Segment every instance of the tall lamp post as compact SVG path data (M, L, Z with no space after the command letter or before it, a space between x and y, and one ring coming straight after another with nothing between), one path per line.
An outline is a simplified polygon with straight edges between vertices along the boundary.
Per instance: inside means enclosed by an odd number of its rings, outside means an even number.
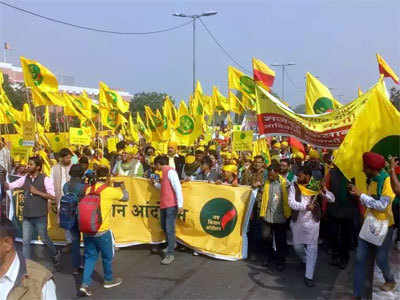
M215 11L209 11L211 12L207 12L200 14L192 15L188 15L181 13L177 13L173 14L173 16L178 17L188 18L192 18L193 22L192 21L193 27L193 92L194 94L196 83L196 78L195 74L196 68L196 53L195 51L196 47L195 43L196 39L195 40L196 28L196 20L201 17L212 16L217 14L217 12Z
M294 63L288 63L284 64L270 64L272 65L270 66L281 67L282 71L282 98L284 101L285 93L285 68L288 66L293 66L296 64Z

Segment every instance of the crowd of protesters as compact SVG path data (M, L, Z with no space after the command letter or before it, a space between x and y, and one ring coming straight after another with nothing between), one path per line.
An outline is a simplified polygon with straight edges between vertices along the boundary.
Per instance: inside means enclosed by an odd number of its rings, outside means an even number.
M0 299L55 299L55 287L51 272L31 260L31 243L33 231L37 230L48 251L54 265L54 271L60 270L61 251L57 250L47 233L47 218L49 206L59 208L62 197L71 192L80 200L91 192L98 191L101 199L102 224L95 234L82 234L77 222L69 230L65 230L66 248L70 248L74 276L82 276L81 295L91 296L91 277L98 257L101 252L104 272L104 288L112 288L121 284L123 280L112 273L112 262L114 251L111 210L114 202L129 200L129 195L124 186L114 187L110 180L112 176L146 177L160 190L160 224L166 235L167 246L160 251L162 257L161 264L170 265L174 260L174 251L177 246L175 235L175 220L184 203L181 185L188 181L200 180L215 184L225 184L235 187L241 185L251 186L257 193L248 228L249 260L260 263L279 272L284 272L290 247L294 249L304 270L304 282L307 287L315 286L314 272L317 265L318 252L321 247L330 254L330 265L345 269L349 262L351 251L355 249L354 284L354 298L362 298L366 274L365 263L370 250L377 248L376 263L382 271L386 282L381 288L385 291L393 290L396 284L388 262L389 253L393 244L400 249L399 199L400 189L398 160L394 158L388 163L380 154L369 152L363 155L364 172L368 179L368 192L361 193L352 181L347 179L333 162L334 152L303 145L301 150L292 146L289 139L284 137L267 138L268 151L260 153L250 151L238 152L232 151L231 132L225 129L216 135L212 141L205 143L201 141L190 147L182 147L171 141L164 153L144 141L139 144L121 140L116 146L117 151L108 152L106 138L95 137L92 146L63 148L58 153L47 151L46 155L51 167L50 173L46 175L43 170L46 159L38 155L31 156L27 161L11 159L7 144L3 139L0 144L0 166L8 175L8 179L2 184L3 198L6 190L24 189L24 201L22 231L22 253L14 246L14 239L16 235L14 225L2 215L0 227ZM360 233L363 229L365 215L373 219L368 222L382 222L388 228L379 244L361 237ZM80 246L81 237L84 242L84 253L82 257ZM22 285L29 291L22 295Z

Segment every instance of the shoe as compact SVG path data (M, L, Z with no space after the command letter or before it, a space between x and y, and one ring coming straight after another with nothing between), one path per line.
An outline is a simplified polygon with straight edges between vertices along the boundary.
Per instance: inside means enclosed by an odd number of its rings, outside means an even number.
M171 264L174 260L174 256L172 255L167 255L162 261L161 259L161 264L166 265L167 265Z
M315 285L313 280L311 279L309 279L305 277L304 280L305 285L308 287L314 287Z
M199 253L195 251L193 252L193 256L199 256Z
M73 276L77 276L80 275L80 269L78 268L74 268L72 274Z
M387 292L394 290L396 286L396 282L392 281L394 282L387 282L380 287L381 290Z
M116 278L111 281L104 281L104 288L108 289L111 288L118 286L122 284L122 278Z
M84 285L82 284L79 290L80 297L85 296L89 297L93 295L93 293L89 288L87 285Z
M278 272L282 272L284 269L285 271L286 265L285 263L277 263L276 265L276 269Z

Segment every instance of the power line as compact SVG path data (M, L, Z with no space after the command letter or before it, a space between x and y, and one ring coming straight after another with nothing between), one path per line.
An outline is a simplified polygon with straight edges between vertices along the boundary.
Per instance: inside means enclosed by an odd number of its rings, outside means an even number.
M201 18L199 18L199 22L200 21L202 25L210 36L219 47L231 61L235 64L240 68L245 71L249 73L253 73L251 71L246 68L242 65L230 55L230 54L222 45L216 38L208 28Z
M123 35L147 35L161 33L174 30L188 25L192 23L192 21L189 21L176 26L171 27L159 30L143 32L126 32L114 31L103 29L98 28L79 25L74 24L64 21L49 17L41 15L32 11L17 7L3 1L0 1L0 4L16 10L23 13L32 15L40 18L49 21L57 23L80 29L85 30L103 33Z
M285 70L285 72L289 80L289 81L295 89L299 90L303 90L302 89L297 87L295 83L294 85L294 82L291 78L287 70Z

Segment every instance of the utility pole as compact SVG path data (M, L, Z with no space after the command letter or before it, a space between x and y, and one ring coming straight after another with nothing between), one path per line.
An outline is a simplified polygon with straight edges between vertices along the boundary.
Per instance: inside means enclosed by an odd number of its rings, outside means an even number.
M285 95L285 68L288 66L292 66L297 65L294 63L288 63L284 64L271 64L271 66L280 67L281 67L282 71L282 98L284 101Z
M193 93L194 93L196 86L196 37L196 20L200 18L201 17L212 16L217 14L217 12L215 11L209 11L211 12L206 12L201 14L193 15L188 15L181 13L176 13L172 15L176 17L192 18L193 30Z

